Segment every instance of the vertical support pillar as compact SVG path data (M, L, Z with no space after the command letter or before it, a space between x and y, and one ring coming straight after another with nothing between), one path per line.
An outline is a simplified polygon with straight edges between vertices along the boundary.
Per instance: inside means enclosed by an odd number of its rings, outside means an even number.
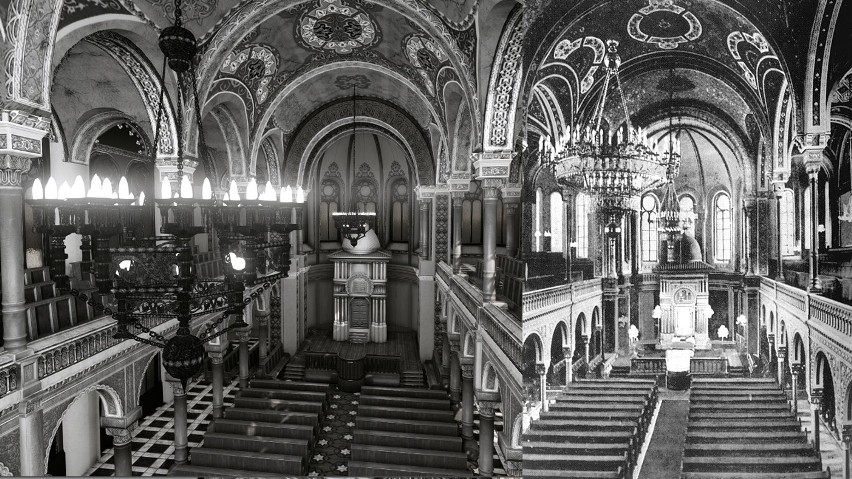
M584 346L584 358L587 365L589 362L589 336L587 335L582 335L581 338L583 342Z
M494 419L496 403L489 401L478 401L478 405L480 421L479 426L479 458L478 462L479 470L479 475L483 477L492 477L494 467L493 463L494 447Z
M812 435L811 440L818 455L821 449L820 440L820 416L822 404L822 389L813 388L810 398L811 406Z
M13 353L21 352L26 348L27 340L26 314L24 290L24 268L23 221L22 214L23 202L21 180L22 175L30 169L31 159L0 153L0 245L0 274L2 278L2 312L4 349ZM0 127L0 134L5 133Z
M174 404L174 460L176 464L182 464L186 463L188 459L187 416L187 402L186 391L180 381L173 379L168 380L173 390Z
M268 353L268 326L269 312L268 311L256 311L255 317L258 321L259 351L259 362L261 366L266 364Z
M780 282L784 282L783 265L783 239L781 235L783 220L781 217L781 203L785 184L779 181L777 182L773 182L773 189L776 202L776 220L777 242L776 246L777 264L776 279Z
M457 192L452 192L452 225L453 231L452 235L453 253L453 270L454 274L460 273L462 250L462 217L464 194Z
M40 400L26 400L19 403L19 432L20 476L44 476L46 472L44 468L45 446L43 440L43 413Z
M804 368L803 364L799 363L793 363L791 368L792 372L792 412L794 417L798 417L798 382L800 375L804 373Z
M504 210L505 214L504 229L505 230L504 235L506 247L506 254L510 257L517 257L518 253L518 211L520 204L514 201L508 201L504 196Z
M454 407L457 408L461 401L461 372L458 354L459 354L459 348L458 341L451 341L450 368L450 399Z
M536 372L538 375L540 380L539 384L540 392L540 397L542 405L542 412L549 412L549 405L547 400L546 387L546 364L536 364Z
M787 355L787 346L779 346L777 350L778 362L777 368L778 380L782 390L784 389L785 377L785 367ZM778 340L780 343L781 339L779 336Z
M238 331L237 334L239 341L239 380L240 388L244 389L248 387L248 382L250 374L249 367L249 354L248 341L250 333L251 332L243 330L244 331Z
M850 456L850 445L852 445L852 424L848 424L841 427L841 449L843 462L842 479L850 479L852 476L852 456Z
M420 257L426 259L430 258L430 246L429 233L431 224L430 217L431 198L421 198L419 203L420 217Z
M212 371L212 414L214 418L220 418L223 416L224 398L224 379L223 356L223 352L208 352L211 359Z
M465 441L473 440L474 393L473 376L473 364L461 364L462 382L462 436Z
M811 202L811 211L806 213L811 214L811 230L806 233L811 235L811 246L809 258L810 283L808 291L818 294L822 292L822 285L819 276L819 237L818 228L820 220L819 215L819 174L821 167L821 162L817 161L807 161L806 166L810 184Z
M571 382L573 382L572 357L572 349L568 346L563 346L563 356L565 359L565 376L566 386L570 385Z
M101 417L101 426L105 428L107 434L113 437L115 474L116 477L129 477L133 475L132 470L132 449L131 444L132 432L135 427L137 422L142 416L142 408L138 406L122 417Z
M502 180L489 178L482 181L483 201L483 283L482 287L483 301L488 302L496 300L496 235L497 213L497 205L500 195L500 188L503 184Z

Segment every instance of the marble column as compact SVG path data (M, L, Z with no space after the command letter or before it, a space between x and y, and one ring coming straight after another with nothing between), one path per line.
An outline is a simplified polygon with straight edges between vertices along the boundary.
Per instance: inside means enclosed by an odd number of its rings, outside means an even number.
M462 437L466 440L473 440L474 397L473 370L473 364L461 364L462 374Z
M804 365L800 363L795 363L791 365L792 385L792 412L795 418L798 416L798 382L799 378L804 372Z
M500 188L503 184L502 180L488 179L482 180L483 204L483 214L482 218L483 230L483 282L482 286L483 302L488 302L496 300L496 244L497 206L500 196Z
M852 456L850 456L850 447L852 447L852 424L848 424L841 427L841 449L843 462L842 479L850 479L852 476Z
M778 363L777 366L778 381L780 386L782 390L784 389L785 375L785 366L787 354L787 350L786 346L779 346L777 350ZM779 341L780 343L780 336Z
M815 389L811 392L810 399L811 406L812 435L811 439L815 449L818 453L820 450L820 416L822 404L822 389Z
M572 351L571 347L565 346L561 349L563 349L563 356L565 359L565 376L566 386L571 384L573 380L572 359Z
M117 428L107 428L107 433L113 437L115 474L116 477L128 477L133 476L132 469L132 461L131 432L129 429Z
M174 460L176 464L181 464L186 463L188 459L187 416L187 400L186 391L180 381L172 379L168 381L173 389L174 405Z
M462 244L462 216L464 196L463 193L452 192L452 225L453 231L452 235L453 255L453 273L458 274L461 268Z
M207 352L211 359L212 373L212 414L214 418L220 418L223 416L224 400L224 372L223 361L224 353L218 352Z
M450 357L452 353L451 352L449 340L447 335L443 334L442 340L443 344L441 358L441 372L442 376L445 380L447 379L451 361ZM444 323L445 328L447 323Z
M239 340L239 384L241 389L244 389L248 387L248 382L250 374L249 359L249 351L248 342L250 334L250 331L238 331L237 336Z
M462 388L461 383L461 372L458 354L459 354L459 347L457 342L450 341L452 350L450 356L450 376L449 380L450 386L450 399L454 407L458 407L461 401L461 392Z
M536 372L539 377L540 398L542 405L542 412L549 412L549 406L547 398L547 389L546 374L547 368L545 364L536 364Z
M581 338L583 342L584 346L584 358L587 365L588 365L589 361L589 353L590 355L589 347L589 343L590 339L588 335L582 335Z
M506 248L506 252L509 257L516 257L518 253L518 230L517 226L518 222L518 211L520 204L514 201L509 201L504 198L504 210L505 214L504 229L505 230L504 235Z
M420 257L426 259L430 258L430 249L429 232L431 224L430 215L431 198L420 199L419 205L420 215Z
M784 280L783 267L783 239L781 234L782 228L783 218L781 218L781 205L783 194L785 187L784 183L780 182L773 182L773 189L776 202L776 230L778 234L777 237L776 252L778 260L776 275L776 280L783 282Z
M45 447L43 437L43 412L40 400L26 400L19 403L19 410L20 414L18 420L19 430L20 476L44 476L46 471L44 469Z
M255 317L258 321L259 351L259 361L260 365L265 365L268 354L268 327L269 311L257 311Z
M26 348L27 340L26 313L24 290L24 266L23 223L22 211L23 205L21 178L31 167L31 159L0 153L0 245L0 275L2 275L2 299L3 345L6 350L13 353L21 352Z
M809 178L811 198L811 212L805 212L811 215L811 229L805 234L810 234L811 238L811 245L809 259L810 283L808 290L809 292L818 293L822 293L822 285L819 276L819 236L818 227L820 223L819 208L819 174L821 167L821 162L817 161L807 161L805 165Z
M494 467L493 463L494 447L494 419L496 403L489 401L478 401L478 407L480 420L479 425L479 458L478 462L479 470L479 475L483 477L492 477Z

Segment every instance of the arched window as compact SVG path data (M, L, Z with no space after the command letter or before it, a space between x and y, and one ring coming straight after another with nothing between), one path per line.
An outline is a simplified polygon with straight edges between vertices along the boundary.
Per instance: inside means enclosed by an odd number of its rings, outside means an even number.
M403 177L393 182L390 189L391 200L390 211L390 240L393 242L408 242L409 236L409 220L408 187L407 182Z
M322 181L320 188L319 215L319 225L320 241L339 241L338 232L334 223L333 214L339 210L340 200L340 187L339 182L333 179L327 178Z
M658 204L656 198L652 195L647 195L642 198L640 218L640 228L641 260L647 262L654 262L658 260L657 254L658 252Z
M729 262L732 257L732 215L730 198L727 193L722 192L716 196L715 205L715 220L714 224L715 228L715 243L714 254L716 262Z
M796 250L795 229L795 205L793 191L789 189L785 189L781 194L780 203L780 232L782 255L787 256L794 255Z
M575 201L575 210L576 242L577 246L576 253L577 257L584 258L588 258L588 228L589 202L589 197L583 192L577 194Z
M542 251L542 237L543 235L541 222L542 220L542 215L543 193L539 187L536 191L534 218L535 228L533 235L534 245L533 250L538 252Z
M551 252L562 252L564 236L563 231L564 215L565 217L563 200L561 194L558 192L553 192L550 196L550 220L551 242Z

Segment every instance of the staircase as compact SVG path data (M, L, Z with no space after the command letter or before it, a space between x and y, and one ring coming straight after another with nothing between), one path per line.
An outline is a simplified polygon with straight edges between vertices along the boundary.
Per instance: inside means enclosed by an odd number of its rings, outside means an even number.
M350 329L349 334L349 341L353 343L364 344L369 342L369 329Z
M294 356L287 364L284 369L282 378L280 379L295 381L303 381L305 377L305 373L306 369L304 356Z
M828 430L824 423L820 423L820 456L824 469L828 469L834 472L839 475L843 469L844 454L836 440ZM798 400L798 417L802 424L803 429L810 439L812 432L812 425L811 404L805 399Z
M175 466L170 475L185 476L247 477L267 475L305 475L311 452L322 416L327 404L328 385L313 383L254 379L249 386L237 394L233 407L225 409L223 418L213 420L207 429L202 446L191 451L191 463Z
M442 391L422 389L373 387L365 386L362 391L351 450L348 475L372 477L393 476L417 477L430 476L470 476L471 472L467 468L467 458L450 403L446 393Z
M820 459L808 442L799 422L792 414L785 395L771 378L698 378L693 380L686 442L682 466L683 479L718 478L828 478L828 473L822 471Z
M601 380L583 380L573 383L563 391L549 407L549 412L542 412L538 420L533 421L524 439L524 478L632 478L632 470L640 450L657 402L657 390L654 380L634 379L605 379Z
M403 387L420 388L424 388L424 376L422 370L418 371L413 370L401 371L401 376L400 383Z

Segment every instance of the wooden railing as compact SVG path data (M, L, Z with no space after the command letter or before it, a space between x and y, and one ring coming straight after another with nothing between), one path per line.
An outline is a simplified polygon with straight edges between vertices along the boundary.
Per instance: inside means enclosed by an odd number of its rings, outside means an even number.
M305 370L309 369L327 371L335 371L337 368L337 355L330 353L308 352L305 355Z
M398 356L382 355L375 355L371 354L365 356L365 369L366 373L388 375L401 374L400 357Z
M666 374L667 370L665 358L633 358L631 361L630 375L655 375Z
M690 373L694 375L709 375L726 376L728 373L728 362L727 358L692 358L690 362Z
M523 279L526 273L525 271L526 267L524 262L515 258L503 255L497 255L496 260L496 268L504 274L508 276L512 276Z

